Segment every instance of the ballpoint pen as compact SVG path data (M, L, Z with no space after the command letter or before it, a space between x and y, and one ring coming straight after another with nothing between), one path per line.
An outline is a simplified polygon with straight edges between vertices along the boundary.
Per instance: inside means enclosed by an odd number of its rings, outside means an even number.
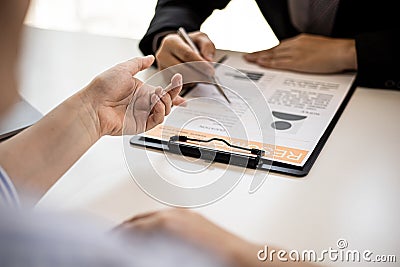
M201 54L200 52L192 40L189 36L186 31L183 27L180 27L177 32L180 37L188 44L195 53L199 55ZM215 76L216 75L212 75L210 78L212 79L212 81L220 94L225 98L228 103L232 103L231 102L224 92L222 88L219 84L219 82Z
M189 86L189 84L186 84L182 90L180 94L181 97L185 97L188 93L190 93L193 88L195 88L196 84L197 83L194 83ZM219 60L214 63L214 69L215 69L221 65L228 57L225 53ZM198 71L197 68L196 70Z

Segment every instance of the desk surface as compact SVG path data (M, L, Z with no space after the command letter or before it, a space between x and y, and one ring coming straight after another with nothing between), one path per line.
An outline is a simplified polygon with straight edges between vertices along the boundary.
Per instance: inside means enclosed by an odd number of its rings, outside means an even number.
M299 178L270 174L261 189L252 195L248 195L250 180L245 177L233 191L220 201L197 210L216 223L249 240L264 244L273 244L290 249L315 249L320 251L332 247L336 248L336 241L342 237L348 241L350 249L371 250L376 254L395 254L400 261L400 167L398 153L400 146L399 136L400 130L400 91L358 88L351 100L308 176L304 178ZM95 75L117 63L139 55L137 40L95 36L81 33L70 33L26 28L21 68L21 94L35 107L43 113L47 113L58 104L88 83ZM141 212L166 208L142 192L131 178L124 161L121 137L104 137L83 156L42 199L38 206L59 209L85 211L102 218L110 226ZM139 77L145 78L146 73L140 73ZM152 157L160 157L154 151ZM336 262L335 266L345 264Z

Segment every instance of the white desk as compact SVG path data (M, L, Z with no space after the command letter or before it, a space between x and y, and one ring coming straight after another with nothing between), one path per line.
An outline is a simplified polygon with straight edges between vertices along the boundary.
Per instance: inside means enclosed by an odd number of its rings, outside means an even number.
M252 195L248 194L249 180L245 178L228 196L216 203L197 210L212 220L244 238L263 244L267 243L289 248L321 250L336 246L338 238L346 238L350 249L371 250L378 254L395 254L400 262L400 164L398 154L400 150L400 91L393 91L358 88L308 176L300 179L271 174L260 190ZM34 29L27 28L22 64L21 93L34 106L45 113L85 85L98 73L121 61L140 55L137 46L139 41L133 40ZM165 207L142 192L132 180L125 165L121 137L105 137L92 147L43 198L38 206L89 212L106 220L110 226L138 213Z

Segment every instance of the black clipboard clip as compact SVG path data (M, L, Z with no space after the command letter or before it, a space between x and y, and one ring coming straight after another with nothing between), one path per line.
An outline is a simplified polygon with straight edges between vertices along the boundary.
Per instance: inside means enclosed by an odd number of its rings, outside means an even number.
M257 149L238 146L231 144L225 140L220 138L213 138L205 140L190 138L186 136L175 135L170 137L167 145L170 152L178 154L195 158L200 158L209 161L235 165L248 168L257 169L262 163L261 159L265 154L264 150ZM187 143L190 141L201 143L209 143L215 141L222 142L228 146L236 149L245 151L249 152L249 155L246 155L233 152L224 151L201 147Z

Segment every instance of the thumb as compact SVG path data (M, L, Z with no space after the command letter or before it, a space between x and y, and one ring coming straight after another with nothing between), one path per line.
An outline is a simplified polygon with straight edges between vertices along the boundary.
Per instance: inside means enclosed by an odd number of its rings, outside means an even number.
M144 70L148 68L153 64L154 60L154 56L150 55L149 55L145 57L140 57L134 58L123 63L121 64L123 65L127 68L132 75L134 75L140 71Z
M194 41L199 48L200 51L202 55L206 60L211 61L213 60L215 53L216 49L214 44L213 43L206 34L202 33L200 33L195 37Z

